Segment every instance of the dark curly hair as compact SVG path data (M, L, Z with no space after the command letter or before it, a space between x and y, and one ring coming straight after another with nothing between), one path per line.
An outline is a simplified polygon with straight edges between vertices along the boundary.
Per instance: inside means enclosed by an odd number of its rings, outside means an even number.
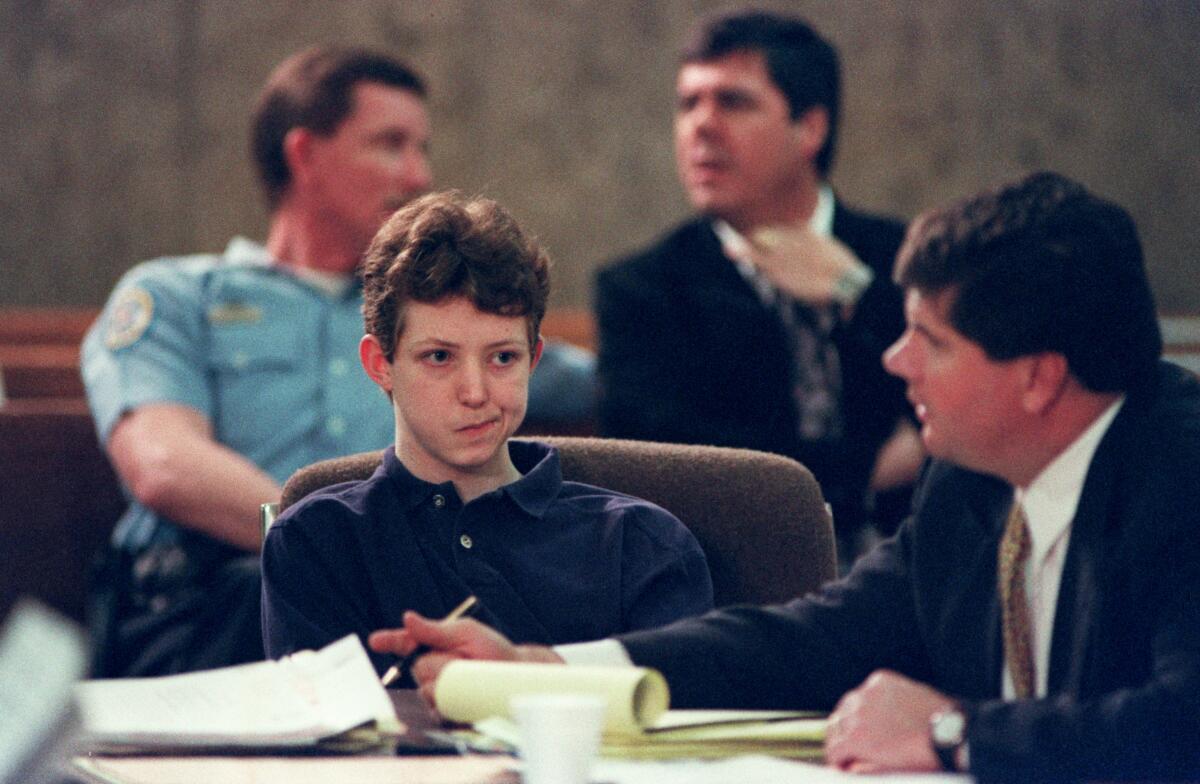
M1042 352L1056 352L1065 356L1072 374L1088 389L1099 392L1128 391L1155 376L1154 369L1162 350L1161 334L1135 223L1124 209L1086 191L1081 185L1055 173L1038 172L947 207L926 212L913 221L896 259L895 280L902 286L934 294L950 292L949 320L956 330L981 346L991 359L1000 361Z
M388 361L393 360L397 338L404 327L404 304L409 301L432 303L451 297L467 297L479 311L506 316L525 316L531 349L536 344L549 293L549 257L533 238L525 234L510 214L492 199L468 198L455 191L428 194L399 209L386 222L370 244L361 269L364 294L363 310L365 331L377 338Z

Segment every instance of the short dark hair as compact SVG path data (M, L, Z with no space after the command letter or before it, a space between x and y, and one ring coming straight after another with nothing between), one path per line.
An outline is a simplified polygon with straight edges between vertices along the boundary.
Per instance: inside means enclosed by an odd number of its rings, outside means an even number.
M362 82L372 82L410 91L424 99L427 88L420 76L410 67L396 58L367 50L317 46L293 55L282 63L273 71L258 98L251 127L251 150L270 208L277 207L291 181L291 173L285 160L283 145L287 133L294 127L303 127L323 136L331 136L353 108L353 87Z
M704 20L692 33L682 52L682 62L705 62L715 60L737 51L754 51L763 53L770 78L788 100L791 119L795 120L814 105L824 107L828 115L828 134L814 162L822 177L827 176L833 162L840 106L840 71L838 55L834 47L802 19L764 11L742 11L717 15Z
M364 292L363 314L366 332L377 338L388 361L394 358L396 340L403 329L405 303L412 301L431 303L458 296L467 297L479 311L506 316L525 316L531 349L536 344L549 295L549 257L533 237L527 236L513 218L495 201L483 198L467 198L455 191L428 194L397 210L376 235L365 256L361 272Z
M1063 354L1073 375L1088 389L1102 393L1131 390L1154 377L1154 367L1162 351L1162 340L1136 227L1126 210L1086 191L1081 185L1055 173L1038 172L947 207L926 212L913 221L897 257L895 276L898 284L933 294L952 293L948 319L958 332L979 344L991 359L1000 361L1047 351Z

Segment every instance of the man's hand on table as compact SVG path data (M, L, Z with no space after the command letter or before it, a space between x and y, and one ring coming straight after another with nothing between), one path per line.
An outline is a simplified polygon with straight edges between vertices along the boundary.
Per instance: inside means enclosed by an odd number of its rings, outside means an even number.
M952 706L953 700L928 686L891 671L879 670L870 675L862 684L844 695L828 718L825 743L825 758L828 765L855 772L872 773L891 771L938 771L942 768L930 742L930 720L933 715Z

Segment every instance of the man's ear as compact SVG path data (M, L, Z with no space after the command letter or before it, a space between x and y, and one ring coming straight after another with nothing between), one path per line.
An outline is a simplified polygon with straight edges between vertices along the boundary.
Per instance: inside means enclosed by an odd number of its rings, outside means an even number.
M823 147L829 132L829 116L827 108L817 105L805 110L793 123L793 129L796 141L807 160L815 160L818 154Z
M1066 389L1070 378L1068 363L1064 355L1056 352L1045 352L1025 358L1028 366L1024 389L1022 393L1022 405L1029 414L1040 414L1048 410L1062 395Z
M373 335L367 334L360 340L359 349L360 361L367 375L384 391L390 395L392 390L391 368L393 364L386 357L378 339Z
M283 156L293 182L302 182L306 179L311 168L312 153L315 136L311 130L301 127L293 127L285 135L282 146Z
M539 335L531 353L531 360L530 369L531 373L536 367L544 350L544 339Z

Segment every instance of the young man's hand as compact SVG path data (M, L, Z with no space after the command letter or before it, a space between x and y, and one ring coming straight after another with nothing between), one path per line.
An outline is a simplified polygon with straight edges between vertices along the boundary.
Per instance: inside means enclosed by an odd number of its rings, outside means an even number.
M430 651L414 662L411 672L419 687L420 693L427 703L435 707L434 691L436 680L444 666L455 659L472 659L553 663L564 662L549 646L515 645L497 631L472 619L445 621L430 620L410 610L404 614L404 625L402 629L383 630L372 633L368 640L369 647L376 652L405 656L422 645Z
M889 771L936 771L942 768L930 742L930 720L934 714L954 705L951 699L930 687L891 671L881 670L873 673L858 687L845 694L829 717L826 730L825 757L827 764L852 772L873 773Z

